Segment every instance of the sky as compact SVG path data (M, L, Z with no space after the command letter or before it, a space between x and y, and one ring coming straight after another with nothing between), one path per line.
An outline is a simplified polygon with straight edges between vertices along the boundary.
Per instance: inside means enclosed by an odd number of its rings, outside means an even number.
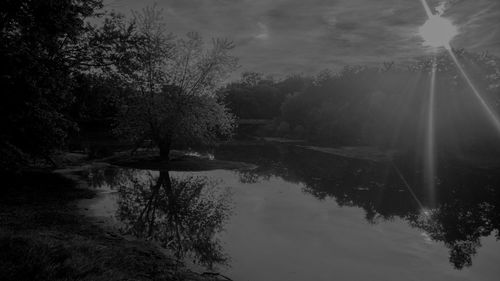
M182 35L191 31L196 31L202 34L207 40L213 37L222 37L231 39L236 45L233 54L239 58L240 71L254 71L277 75L296 73L314 74L324 69L336 70L346 65L374 65L389 61L404 62L432 52L424 43L417 30L423 25L427 18L421 0L142 0L106 0L106 8L130 15L130 10L139 10L146 6L155 4L164 11L166 28L175 34ZM450 44L454 47L479 52L486 51L500 56L500 0L428 0L429 5L436 12L443 12L442 16L449 19L457 26L459 33Z

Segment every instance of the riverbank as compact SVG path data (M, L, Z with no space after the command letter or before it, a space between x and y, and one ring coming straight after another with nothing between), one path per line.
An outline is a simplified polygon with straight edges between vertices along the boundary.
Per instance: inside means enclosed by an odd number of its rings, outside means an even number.
M24 171L16 175L4 175L3 195L0 199L0 274L5 281L40 280L104 280L108 281L121 280L186 280L190 281L213 280L227 280L221 276L196 273L183 266L182 262L178 261L151 243L130 237L125 237L101 224L79 213L75 204L79 200L92 198L96 194L85 186L85 181L78 176L78 171L88 163L81 162L82 157L73 157L78 160L68 168L54 171L43 169Z
M76 202L86 199L95 198L95 193L86 187L87 183L82 171L92 166L115 164L142 169L163 169L164 162L159 161L155 151L139 151L135 156L125 152L97 161L89 162L83 154L66 154L60 162L67 168L56 170L41 169L26 171L16 176L2 177L4 194L0 198L0 280L170 280L228 280L220 275L196 273L185 266L166 251L147 241L139 240L129 236L123 236L98 218L90 218L79 212ZM315 151L315 155L329 154L346 158L380 161L387 159L385 155L364 147L344 148L305 147L295 144L283 144L285 147L274 147L270 141L228 144L234 151L237 144L246 154L236 153L237 157L219 157L235 161L215 160L211 154L194 155L177 152L172 153L173 161L169 162L169 170L192 171L227 169L251 169L256 166L237 161L260 160L260 154L249 146L272 145L273 149L262 149L261 157L281 160L285 168L277 171L273 161L266 169L271 173L262 173L263 176L272 175L285 179L283 183L300 180L311 184L311 194L337 196L328 184L321 188L322 172L328 174L328 169L317 169L317 167L331 167L314 161L304 162L304 154L295 154L296 150ZM355 185L344 193L357 202L358 206L364 206L365 200L358 194L378 194L376 186L372 189ZM241 258L251 255L248 250L242 250ZM319 165L306 170L309 163ZM405 196L398 191L390 196ZM249 218L238 220L244 225ZM347 171L344 175L359 176ZM364 172L356 167L353 171ZM245 226L239 225L237 229L241 230ZM246 243L240 241L236 245L242 245ZM303 163L299 167L293 163ZM342 173L342 169L337 169L337 173ZM253 184L250 180L243 184ZM288 151L288 157L282 157ZM241 182L240 178L232 182ZM247 156L254 154L255 158ZM255 161L258 165L262 162Z
M198 153L187 153L179 151L172 151L170 154L170 159L167 163L160 158L157 151L140 151L132 155L130 152L121 152L109 157L102 159L102 161L115 165L120 166L138 169L157 170L182 171L204 171L220 169L238 170L253 169L257 166L242 162L221 160L213 158L213 155L207 154L203 155Z

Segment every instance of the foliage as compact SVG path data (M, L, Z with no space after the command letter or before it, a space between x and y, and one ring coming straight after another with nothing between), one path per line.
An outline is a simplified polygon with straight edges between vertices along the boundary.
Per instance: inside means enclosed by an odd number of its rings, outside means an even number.
M291 75L282 80L277 80L267 77L260 73L252 72L244 72L241 76L240 81L228 84L223 90L224 98L230 109L238 118L245 119L271 119L279 116L280 112L280 107L287 95L300 91L309 83L309 78L296 75Z
M385 64L383 68L359 67L346 67L336 75L326 72L320 73L310 85L301 91L287 97L282 104L280 119L289 123L292 128L299 125L303 127L308 139L331 144L351 145L355 144L389 146L418 149L417 143L424 131L424 126L428 113L429 95L432 65L437 64L436 83L436 126L439 130L437 137L441 144L453 144L460 147L475 145L492 140L495 129L491 126L484 109L448 53L441 53L436 58L425 57L406 67L397 67L392 64ZM500 112L498 105L500 94L498 86L498 58L466 52L462 50L454 50L455 55L486 102L494 112Z
M0 106L0 141L2 145L2 158L11 159L6 166L11 166L15 162L28 156L48 158L54 149L60 148L64 143L68 133L77 130L78 113L70 114L75 98L74 88L82 81L76 78L95 72L102 72L104 67L109 67L122 57L120 48L127 44L128 30L123 29L113 33L111 29L101 29L88 23L89 18L103 16L97 11L104 6L101 0L9 1L4 2L0 17L0 81L0 85L6 94ZM109 22L116 22L119 16L111 14L106 17L104 26L110 26Z
M8 1L2 4L3 8L0 14L0 69L0 86L6 94L0 106L1 142L33 155L47 155L51 149L62 144L66 131L74 125L66 119L61 111L72 101L69 93L71 82L71 73L75 64L75 51L72 46L77 45L80 35L86 31L85 18L91 16L97 8L101 7L101 1L71 1L62 0L58 1Z
M161 157L167 157L171 146L202 145L212 145L218 138L230 136L233 128L233 116L229 114L216 91L229 72L236 67L236 59L229 54L234 45L226 39L213 39L211 47L207 49L200 35L196 33L188 33L186 37L176 38L164 30L160 12L154 8L149 8L136 15L137 29L136 35L138 44L136 48L137 53L131 67L118 69L118 73L134 92L126 98L125 105L119 118L118 133L130 139L138 145L147 140L151 141L160 148Z
M140 237L148 237L156 240L164 247L173 251L179 259L190 257L199 263L208 266L219 263L224 263L227 259L218 240L214 236L222 230L230 212L230 194L228 190L223 191L213 182L204 177L192 177L181 179L170 177L167 171L160 171L158 178L151 175L144 177L139 175L129 174L126 180L119 186L118 217L125 226L126 231Z
M328 70L322 71L314 77L296 75L290 76L282 80L270 79L259 73L243 73L240 81L229 84L224 90L225 99L230 109L240 119L277 119L274 126L274 134L291 136L289 130L283 130L282 121L287 123L294 135L303 137L311 141L332 145L373 145L386 147L391 146L403 149L418 149L425 130L424 126L428 115L429 96L431 75L433 64L437 65L436 88L436 126L439 130L438 141L447 149L456 149L460 147L481 147L486 143L492 144L495 129L487 124L491 123L484 109L459 70L449 53L445 51L434 56L418 58L412 63L407 64L383 63L381 67L347 66L336 73ZM498 58L487 54L470 53L463 50L452 50L460 64L466 71L470 79L493 112L500 113L500 71Z
M71 106L71 118L80 124L94 120L112 119L118 115L121 105L123 99L129 94L129 90L123 87L120 80L112 77L104 77L94 74L81 74L75 76L75 85L73 89L74 101Z
M0 199L0 216L2 223L0 230L0 280L5 281L36 280L45 281L65 281L70 280L95 281L142 280L185 280L192 276L169 255L161 252L156 245L144 241L120 239L118 233L96 226L94 222L85 219L71 203L80 200L95 197L94 190L79 188L77 183L63 175L42 171L24 171L6 178L3 173L3 195Z

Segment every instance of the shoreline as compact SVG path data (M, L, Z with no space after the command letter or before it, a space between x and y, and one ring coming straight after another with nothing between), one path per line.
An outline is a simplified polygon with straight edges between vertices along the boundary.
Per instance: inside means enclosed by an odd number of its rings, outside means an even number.
M196 272L187 267L185 263L176 259L166 250L153 243L127 235L122 235L99 218L93 218L84 214L77 206L83 200L95 200L98 192L90 188L80 172L93 166L105 166L110 164L101 162L81 161L81 159L61 169L51 170L27 171L9 181L6 196L0 203L0 221L2 225L0 232L0 272L5 280L69 280L131 280L168 280L209 281L228 280L228 278L213 272Z

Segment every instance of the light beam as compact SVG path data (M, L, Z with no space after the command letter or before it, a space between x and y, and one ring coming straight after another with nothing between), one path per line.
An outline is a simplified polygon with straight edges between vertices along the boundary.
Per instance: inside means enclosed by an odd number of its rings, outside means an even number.
M432 15L433 17L433 14L427 2L425 1L427 0L421 0L423 6L428 17L429 19Z
M476 98L480 103L484 110L487 114L488 117L495 127L495 128L500 135L500 121L494 112L489 106L485 100L484 100L475 86L472 82L471 80L458 60L453 51L450 46L450 48L447 48L450 55L452 59L456 65L459 71L463 77L474 94Z
M435 163L436 157L435 144L435 103L436 83L436 79L437 65L435 60L432 66L430 87L429 96L429 103L427 125L427 131L425 147L424 164L424 182L427 187L427 189L431 205L434 206L435 188L435 170L436 172Z
M401 171L399 169L395 164L395 163L391 161L392 166L402 181L404 185L407 189L412 197L415 201L425 216L429 218L429 213L425 211L426 209L416 195L411 186L403 175Z

